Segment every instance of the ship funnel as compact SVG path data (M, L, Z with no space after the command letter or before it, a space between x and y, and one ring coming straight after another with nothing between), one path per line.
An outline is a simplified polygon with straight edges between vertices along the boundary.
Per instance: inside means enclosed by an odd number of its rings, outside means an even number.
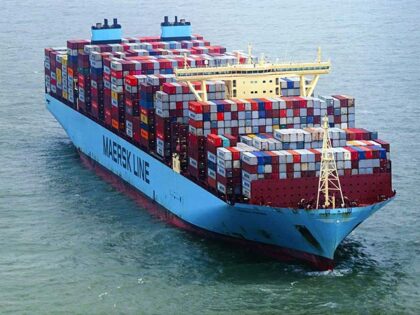
M174 22L169 22L168 16L164 16L164 20L161 24L161 41L184 40L191 40L192 34L191 27L191 23L183 19L178 20L178 16L174 16Z
M103 25L100 22L91 27L91 44L102 44L121 43L122 35L122 27L118 23L117 17L113 19L113 24L109 25L108 19L104 18Z

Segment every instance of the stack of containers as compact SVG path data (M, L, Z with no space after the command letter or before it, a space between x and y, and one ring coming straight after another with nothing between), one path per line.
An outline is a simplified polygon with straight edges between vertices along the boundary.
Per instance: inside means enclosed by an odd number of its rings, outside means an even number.
M105 123L110 129L112 125L112 114L111 93L111 63L114 59L116 60L120 60L115 58L108 56L110 57L104 57L103 60L103 73L104 95L104 107Z
M111 125L113 129L121 131L125 131L125 113L124 94L124 90L123 86L124 82L123 67L122 60L112 60L111 63L111 72L110 76L111 82Z
M335 125L340 124L341 128L351 128L355 127L355 99L352 97L345 95L333 95L333 97L339 100L340 104L340 115L338 115L338 110L337 112L337 116L335 112L334 114L334 121ZM337 117L340 116L340 118Z
M141 107L140 116L140 144L145 148L152 151L156 149L156 130L155 125L156 121L155 108L150 108Z
M67 76L67 49L63 47L57 48L46 48L44 51L44 60L45 82L45 91L60 99L65 102L67 102L68 96L68 87L64 85L64 91L63 89L63 83L68 85Z
M177 153L179 158L181 171L185 171L188 167L188 125L175 122L171 124L171 153Z
M62 99L66 102L68 98L68 83L67 64L68 56L66 55L63 55L59 56L59 60L60 59L58 64L61 64L61 87ZM58 80L58 75L57 78Z
M284 96L299 96L300 94L300 78L298 77L290 77L286 78L282 78L278 80L281 82L279 82L281 90L281 95Z
M322 148L323 138L323 130L320 126L315 128L295 129L278 129L274 130L274 137L281 142L281 149L285 150L290 149L303 149L318 148ZM329 134L331 142L332 147L341 147L346 146L346 133L344 130L337 128L329 128Z
M262 179L267 179L279 177L279 155L275 153L280 151L256 151L252 152L244 152L241 154L242 168L242 192L244 196L249 198L251 195L251 182L255 180Z
M249 198L251 197L251 182L260 179L273 179L277 178L281 179L292 178L297 178L314 176L317 169L319 170L320 164L320 153L316 151L314 152L310 150L294 150L272 151L263 151L249 152L242 154L242 175L243 195Z
M369 131L365 129L359 128L346 128L345 131L347 136L347 140L376 140L378 137L378 133L376 132Z
M54 65L55 71L53 76L55 79L56 95L59 99L63 99L62 88L62 74L63 62L67 56L64 52L60 51L54 51L55 57L55 61Z
M381 148L385 149L386 152L386 156L387 160L390 160L390 143L380 139L375 139L375 141L379 146L380 144ZM390 161L389 162L390 164Z
M223 54L226 52L226 48L221 46L203 46L199 47L192 47L191 50L193 54L205 54L212 53Z
M331 128L329 128L329 136L331 141L331 145L334 147L342 147L346 146L346 132L342 129L335 127ZM322 147L322 142L321 144L321 149Z
M311 148L322 148L323 143L323 139L324 129L321 127L308 127L303 129L311 134ZM339 146L343 146L341 142ZM339 138L342 138L342 136L339 136ZM334 142L334 143L335 144L337 141ZM332 142L332 146L334 146L333 144ZM346 145L345 142L344 145Z
M288 128L298 128L313 127L320 126L321 121L321 117L326 114L326 105L324 102L317 98L308 97L304 98L300 97L284 97L279 100L279 122L278 127L276 123L274 127L279 128L283 129Z
M149 150L156 150L156 124L155 103L154 99L155 97L155 93L160 89L162 85L166 83L170 83L175 81L175 76L171 74L159 74L155 75L146 75L146 83L140 86L140 109L141 113L140 134L140 141L141 145Z
M375 145L357 146L351 146L343 148L335 148L336 151L340 149L344 151L344 156L336 155L337 168L340 175L347 175L370 174L388 172L389 168L388 167L387 154L386 150L376 143ZM344 159L344 165L342 165Z
M78 83L78 102L77 102L79 110L85 113L89 113L91 110L91 86L90 75L84 75L80 73L79 72L77 81Z
M53 96L58 98L57 92L57 88L56 65L57 64L56 59L57 55L61 52L58 50L53 49L49 52L50 54L49 58L50 60L50 87L51 93ZM60 53L64 53L63 51Z
M141 74L140 63L136 61L120 60L115 60L111 62L111 102L112 108L111 112L112 116L112 127L121 131L125 132L126 128L124 95L124 77L131 74Z
M327 104L323 101L319 99L309 97L305 98L299 97L285 97L281 98L257 99L239 99L199 102L191 102L193 107L191 121L191 132L196 135L201 135L205 136L210 133L220 134L227 133L238 135L257 133L270 133L275 129L289 129L293 128L298 129L309 127L319 127L321 123L321 118L329 111ZM338 128L344 123L337 123Z
M370 145L379 146L385 149L387 156L387 160L390 160L390 144L384 140L378 139L378 133L375 131L369 131L365 129L359 128L349 128L344 130L346 132L347 140L347 145L350 146L356 145L357 146Z
M224 136L220 135L213 134L209 134L206 138L207 158L206 165L207 163L207 182L208 186L215 190L217 189L217 149L221 147L230 147L236 145L236 138L229 135Z
M103 64L103 57L111 55L108 53L104 53L92 52L89 57L91 66L90 70L91 86L91 106L92 104L91 112L93 117L103 122L105 118L104 105L104 93Z
M67 85L68 101L74 108L76 105L76 101L79 95L75 95L75 81L77 81L78 73L78 55L84 52L84 47L91 42L87 40L68 40L67 43Z
M240 136L240 140L241 142L254 147L262 151L269 151L280 150L282 149L281 142L274 138L272 134L264 133L262 134L252 134Z
M206 168L206 164L207 160L206 155L206 138L203 136L199 136L189 133L188 138L188 173L194 178L199 181L204 181L207 175Z
M296 129L290 128L292 129L274 129L274 136L281 144L281 149L285 150L290 149L306 149L311 148L312 140L311 133L305 130L301 129Z
M60 75L60 82L61 80L61 71L62 67L60 62L63 57L66 53L66 48L46 48L44 52L45 54L44 64L45 74L45 82L46 92L50 93L56 97L61 98L62 95L59 95L57 89L58 82L57 75L57 68ZM61 81L60 84L61 87Z
M126 57L146 56L149 56L149 52L147 50L143 49L130 49L125 52L126 53Z
M165 83L172 83L176 81L175 75L171 74L159 74L155 75L147 75L146 78L147 78L146 83L153 86L161 86Z
M274 179L312 178L318 178L320 172L322 149L309 149L286 150L274 151L266 151L246 152L241 155L242 165L242 178L243 192L246 197L251 197L251 182L260 179ZM382 148L380 144L373 141L362 140L350 142L350 146L332 148L339 176L349 176L353 175L383 173L390 171L389 157L385 148Z
M156 149L156 133L157 125L155 112L154 97L155 93L160 89L160 85L154 85L148 80L146 75L146 83L141 83L140 86L140 141L141 145L151 151Z
M205 102L191 101L189 104L189 113L190 117L189 124L190 133L196 136L206 136L211 133L216 134L230 133L228 134L238 135L238 119L236 103L229 100L221 100L219 101L209 101Z
M335 95L333 96L319 96L319 98L326 102L327 107L327 111L329 122L331 127L335 126L343 129L348 128L355 128L355 101L353 97L342 95Z
M240 147L234 146L236 147L219 147L217 150L217 190L224 195L229 196L238 196L242 194L241 171L241 153L246 151L246 149Z
M131 57L125 57L126 61L135 61L139 63L138 70L140 70L140 74L154 74L173 73L173 67L178 65L177 61L171 60L164 60L166 59L158 60L156 57L150 56L145 57L141 56L135 56Z
M45 86L45 93L51 93L51 62L50 55L53 49L51 48L45 48L44 51L44 66Z
M83 52L78 54L77 74L78 88L78 106L81 111L87 113L91 113L91 81L90 72L89 53ZM85 48L86 50L86 45Z
M124 98L125 108L126 130L126 134L128 137L133 139L135 143L139 144L140 142L140 84L146 82L146 75L127 75L124 79Z
M162 86L162 91L156 92L155 96L156 100L155 104L156 112L156 138L157 154L166 159L171 159L171 150L170 127L171 123L176 122L184 124L187 124L189 120L189 102L195 99L194 95L190 90L186 83L164 83ZM224 82L218 81L206 81L207 97L210 99L215 99L219 97L224 97L225 89ZM192 83L196 89L200 89L201 87L199 83ZM200 142L205 140L203 138Z

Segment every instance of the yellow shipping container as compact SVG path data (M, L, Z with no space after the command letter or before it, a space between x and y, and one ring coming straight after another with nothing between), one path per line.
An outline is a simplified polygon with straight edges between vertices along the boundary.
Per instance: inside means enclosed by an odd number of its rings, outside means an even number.
M148 124L148 117L146 115L142 114L141 115L141 122L146 123L144 124Z
M62 72L60 68L57 68L56 71L56 79L58 84L60 84L62 81Z

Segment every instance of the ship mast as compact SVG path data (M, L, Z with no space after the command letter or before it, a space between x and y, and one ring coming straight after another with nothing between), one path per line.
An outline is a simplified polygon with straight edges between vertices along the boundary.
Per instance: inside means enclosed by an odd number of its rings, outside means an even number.
M335 201L336 193L338 192L341 199L341 207L344 207L344 200L340 182L338 174L335 160L334 153L332 149L331 141L329 135L329 127L328 118L326 115L323 119L323 142L321 162L317 200L316 209L319 209L319 205L321 193L324 197L324 208L328 208L331 206L335 209Z

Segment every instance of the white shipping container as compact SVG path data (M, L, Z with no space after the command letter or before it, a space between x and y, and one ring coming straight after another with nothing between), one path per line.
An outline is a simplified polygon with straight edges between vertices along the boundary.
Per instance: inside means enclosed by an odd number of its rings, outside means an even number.
M216 179L216 172L213 170L209 168L207 174L209 175L207 176L213 179Z
M242 184L243 188L247 189L251 189L251 182L245 179L242 179Z
M243 152L245 153L241 153L241 160L246 163L250 165L256 165L258 164L258 160L256 156L250 152Z
M258 177L257 174L252 174L247 172L243 170L242 171L242 178L246 180L252 182L250 181L257 180Z
M272 173L272 165L268 164L266 165L264 165L264 173L268 174L271 173Z
M218 191L222 192L222 193L226 194L226 188L222 183L218 182L217 183L217 187Z
M225 148L221 147L220 147L218 148L217 149L217 157L222 159L225 160L232 160L232 152Z

